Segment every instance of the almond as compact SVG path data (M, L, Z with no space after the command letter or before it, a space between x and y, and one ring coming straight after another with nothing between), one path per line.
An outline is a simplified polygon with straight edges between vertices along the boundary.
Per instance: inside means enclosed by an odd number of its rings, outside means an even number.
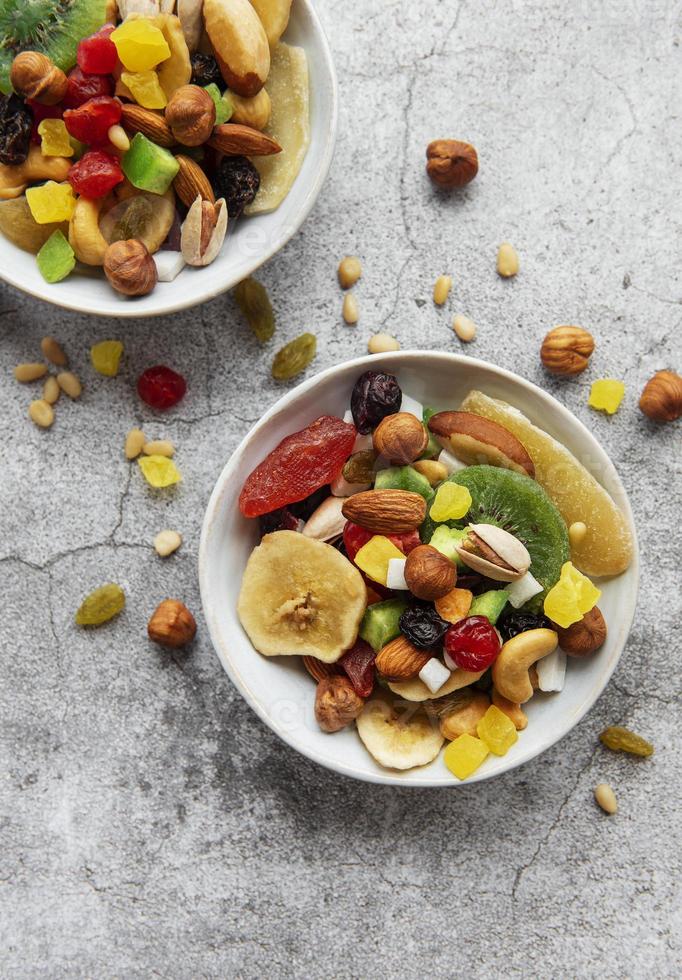
M215 127L212 136L208 141L208 145L226 155L262 156L275 154L281 152L282 148L278 142L270 136L253 128L244 125L227 123Z
M324 662L315 657L309 656L303 656L303 664L312 678L318 683L324 679L338 673L338 670L335 664Z
M399 412L383 418L373 433L373 445L377 454L386 458L393 464L400 466L412 463L424 452L428 444L428 434L422 423L411 413Z
M371 490L355 494L345 500L342 509L343 517L370 531L382 534L401 533L416 529L424 520L426 513L426 502L420 494L402 490L384 489Z
M175 140L169 126L163 116L151 110L132 104L122 103L121 124L126 131L135 133L140 132L151 140L159 145L167 148L175 145Z
M434 600L439 599L447 595L454 589L457 576L456 567L451 560L429 545L420 545L410 551L407 557L404 572L406 582L412 594L421 599L428 600Z
M405 637L401 635L382 648L376 658L375 664L378 671L386 678L392 680L406 680L414 678L431 658L432 654L427 651L419 650Z
M192 159L182 154L178 154L175 158L180 168L173 182L173 187L180 200L189 208L198 196L215 204L215 197L210 183L202 168Z
M509 431L498 423L469 412L448 412L436 413L429 421L428 426L429 430L442 440L447 440L453 452L462 462L472 465L483 463L511 469L534 478L535 472L533 461L522 443Z

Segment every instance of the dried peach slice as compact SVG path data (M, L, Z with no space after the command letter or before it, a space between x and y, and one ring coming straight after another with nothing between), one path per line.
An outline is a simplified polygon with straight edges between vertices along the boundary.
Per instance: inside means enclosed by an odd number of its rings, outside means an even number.
M533 462L524 445L508 429L494 421L471 412L460 412L446 411L432 416L428 423L429 430L442 440L447 440L456 457L469 465L485 464L503 467L534 477L535 473Z

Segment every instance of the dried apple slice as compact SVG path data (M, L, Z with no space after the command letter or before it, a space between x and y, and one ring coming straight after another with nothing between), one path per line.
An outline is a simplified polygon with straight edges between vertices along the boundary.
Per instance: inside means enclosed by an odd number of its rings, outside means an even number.
M429 430L451 449L457 458L468 465L487 464L511 469L534 478L535 471L532 459L523 444L508 429L494 421L469 412L445 411L432 416L428 423Z

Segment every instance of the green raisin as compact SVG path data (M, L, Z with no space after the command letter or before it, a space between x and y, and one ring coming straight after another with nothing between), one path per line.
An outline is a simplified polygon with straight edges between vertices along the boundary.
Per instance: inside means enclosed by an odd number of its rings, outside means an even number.
M89 594L81 604L75 616L75 620L78 625L96 626L105 623L121 612L125 605L125 595L121 587L114 583L107 583Z
M146 198L139 196L132 199L129 205L116 222L112 230L111 243L128 240L134 238L141 238L153 215L152 203Z
M651 756L654 752L654 748L652 744L640 736L621 726L611 726L603 731L599 736L602 743L608 748L616 752L624 752L643 757Z
M304 333L287 344L276 354L272 367L272 376L277 380L289 380L305 369L312 361L316 352L316 339L314 334Z
M264 343L273 336L275 329L275 319L273 310L265 287L254 278L249 277L236 285L233 291L235 299L249 325L259 342Z
M351 455L344 465L342 472L343 477L348 483L355 484L363 484L372 483L374 478L374 463L376 458L374 453L370 451L361 451Z

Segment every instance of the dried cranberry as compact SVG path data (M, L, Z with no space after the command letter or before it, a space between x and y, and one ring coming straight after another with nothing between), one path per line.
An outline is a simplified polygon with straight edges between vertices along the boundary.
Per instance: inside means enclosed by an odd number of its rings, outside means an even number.
M72 166L68 174L68 179L75 192L86 198L93 199L104 197L115 186L124 180L124 176L117 158L99 150L92 150L85 153L81 159Z
M346 522L344 529L343 536L346 553L348 558L353 562L357 553L375 534L351 522ZM406 555L422 543L416 530L400 534L386 535L392 543Z
M542 628L553 628L548 618L541 614L536 614L509 609L505 614L504 612L496 624L505 642L520 633L530 630Z
M102 144L108 142L108 130L120 121L122 110L120 100L105 96L101 96L89 100L77 108L65 111L63 117L67 130L73 137L86 144Z
M182 376L168 367L160 365L146 369L140 376L137 383L138 394L145 403L156 409L165 410L177 404L183 397L186 391L186 382Z
M68 73L68 87L63 102L63 109L76 109L92 98L107 96L112 96L114 92L114 82L111 77L103 75L86 75L78 66Z
M397 413L400 409L402 398L402 393L395 376L375 371L366 371L355 383L351 396L351 409L354 421L359 432L366 434L373 430L385 416Z
M0 95L0 163L4 165L16 165L25 162L28 154L33 124L33 117L31 111L22 100L15 95Z
M433 605L425 603L411 604L400 616L399 625L401 631L414 646L420 649L429 649L440 645L451 624L440 617L436 611Z
M239 498L240 512L247 517L256 517L275 509L303 500L320 487L330 483L338 473L351 452L356 436L355 427L333 416L321 416L305 428L285 438L253 471L246 479Z
M299 519L286 507L259 516L259 527L261 536L281 530L299 531Z
M114 24L106 24L96 33L80 41L77 50L77 62L82 71L89 74L106 75L113 73L118 63L118 58L116 46L109 38L115 28Z
M212 55L196 52L190 56L192 73L191 78L191 83L198 86L205 87L210 84L216 84L221 91L225 85L224 80L216 59Z
M233 220L241 214L246 206L254 201L260 185L260 173L247 157L241 156L225 156L221 161L213 175L212 183L216 198L225 198L229 218Z
M372 693L375 681L375 653L371 646L365 641L358 639L353 647L344 653L338 662L339 666L345 671L357 695L363 698L368 698Z
M474 672L483 671L493 663L500 651L501 643L497 632L485 616L472 616L463 619L449 627L445 635L446 664Z

